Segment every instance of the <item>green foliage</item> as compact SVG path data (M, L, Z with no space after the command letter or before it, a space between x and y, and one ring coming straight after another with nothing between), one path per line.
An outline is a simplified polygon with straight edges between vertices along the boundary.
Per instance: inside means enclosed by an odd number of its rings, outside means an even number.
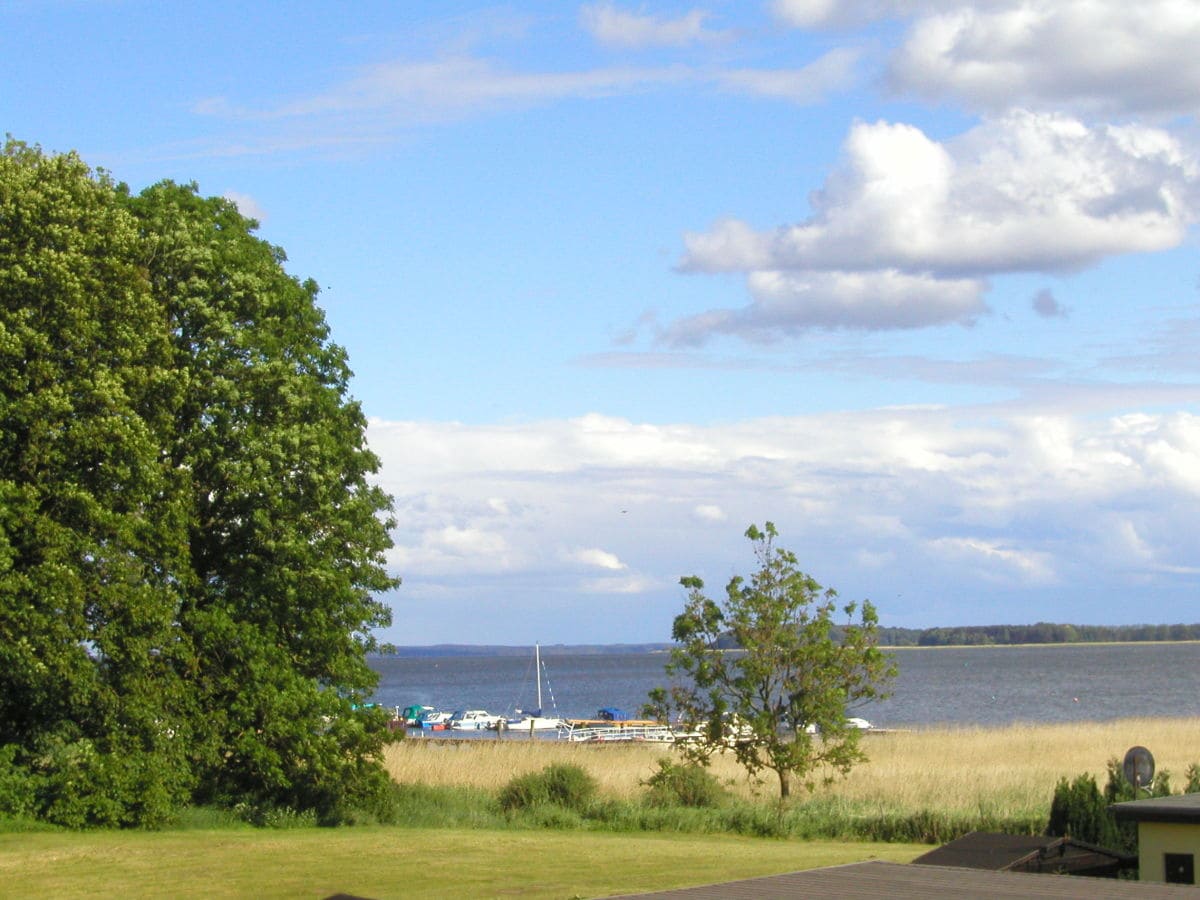
M289 807L260 807L249 804L238 804L233 809L234 814L244 821L257 827L279 829L284 829L314 827L317 823L316 813L312 810L298 811Z
M553 764L540 771L514 777L500 792L498 799L501 807L506 812L531 809L543 806L552 805L577 812L583 812L595 799L597 785L594 778L580 766L569 764Z
M1135 791L1134 786L1124 777L1123 761L1114 757L1107 760L1107 780L1104 791L1105 802L1109 804L1150 797L1162 797L1171 795L1170 775L1167 770L1160 770L1156 772L1150 784ZM1114 824L1116 836L1114 842L1108 846L1128 854L1135 854L1137 850L1137 826L1135 822L1124 821Z
M648 789L644 800L651 806L667 806L678 805L697 808L710 808L720 806L729 799L729 793L707 769L695 763L680 764L663 757L658 762L658 769L643 783Z
M283 253L252 235L255 225L226 200L200 197L194 187L162 183L136 197L72 155L51 156L9 139L0 155L0 749L0 801L68 826L156 824L187 801L311 813L321 822L338 822L385 802L387 779L376 761L388 735L382 715L359 707L376 683L364 656L390 613L373 595L396 585L383 569L391 500L369 481L379 463L365 445L365 418L348 395L349 369L316 304L316 286L286 274Z
M686 757L703 764L716 751L729 748L752 776L767 768L778 776L781 798L789 797L792 777L799 777L811 790L815 770L843 774L865 757L858 743L858 730L847 725L847 708L886 695L885 688L895 672L893 663L877 647L877 615L871 603L838 605L836 591L824 588L799 569L795 554L775 546L776 529L769 521L762 530L752 525L745 534L753 543L759 567L748 581L737 575L728 584L723 602L706 597L702 580L693 576L680 579L689 594L684 610L673 622L674 646L666 672L683 678L672 687L652 690L646 711L665 721L675 708L686 727L699 730L703 739L681 746ZM741 650L731 653L720 648L723 638ZM840 611L847 620L835 631L834 615Z
M1125 777L1122 761L1114 757L1107 761L1107 780L1102 793L1091 774L1083 774L1069 782L1064 778L1057 784L1052 801L1046 833L1054 836L1068 835L1079 840L1130 854L1137 852L1137 824L1130 822L1117 822L1108 809L1111 804L1137 799L1171 795L1170 775L1165 769L1156 773L1151 784L1136 791ZM1189 781L1188 790L1192 790L1191 780L1200 770L1194 765L1188 768Z
M1069 836L1078 840L1104 847L1113 848L1119 847L1122 842L1116 822L1107 810L1109 802L1101 792L1094 778L1089 774L1083 774L1069 782L1064 777L1056 786L1052 801L1046 833L1052 836Z
M1186 773L1186 782L1183 793L1200 793L1200 765L1193 763L1188 766Z

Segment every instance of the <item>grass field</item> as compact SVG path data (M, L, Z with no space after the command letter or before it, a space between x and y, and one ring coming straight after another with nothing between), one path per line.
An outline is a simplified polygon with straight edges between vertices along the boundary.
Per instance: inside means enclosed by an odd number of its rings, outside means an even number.
M239 827L154 832L0 833L0 895L30 897L191 897L318 898L341 892L367 897L594 897L714 882L874 858L907 861L928 849L927 845L739 837L727 834L613 831L606 825L542 828L525 821L508 826L490 798L515 775L537 771L554 762L578 763L598 781L601 795L637 810L643 782L668 748L650 745L592 745L504 740L450 742L410 740L389 748L386 764L397 781L411 786L406 826L271 831ZM992 813L997 820L1044 820L1056 781L1091 771L1103 785L1106 763L1137 743L1149 747L1180 789L1186 768L1200 757L1200 718L916 731L868 736L865 746L871 760L835 784L795 798L800 820L850 821L914 815L928 810L958 825ZM715 762L715 772L756 808L768 809L776 797L773 783L755 794L730 758ZM458 822L479 827L416 827L428 809L428 822ZM462 818L449 817L442 804L462 803ZM846 834L835 829L809 834Z
M863 745L870 759L828 787L818 787L814 798L852 803L863 809L913 810L926 808L957 813L1000 810L1019 815L1047 812L1056 782L1090 771L1103 787L1109 758L1122 758L1129 747L1139 744L1151 748L1159 769L1169 770L1179 791L1188 765L1200 761L1200 719L1132 719L1098 723L1011 726L999 728L941 728L865 736ZM508 740L446 742L416 739L394 745L387 750L386 766L397 781L497 790L515 775L537 770L553 762L572 762L583 767L598 780L601 792L624 800L636 797L668 747L649 744L578 744ZM749 799L757 795L730 754L716 757L711 770L736 792ZM757 792L762 799L775 797L778 786L769 780Z
M80 898L323 898L340 892L371 898L519 897L528 898L598 897L771 874L874 858L906 862L928 848L912 845L782 841L717 836L627 835L585 833L402 829L373 827L335 830L139 832L0 834L0 895L13 897Z

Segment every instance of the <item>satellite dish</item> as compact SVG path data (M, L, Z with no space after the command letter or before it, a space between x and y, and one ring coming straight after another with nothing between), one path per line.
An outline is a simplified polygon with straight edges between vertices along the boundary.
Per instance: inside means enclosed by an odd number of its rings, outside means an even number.
M1126 779L1137 789L1149 786L1154 776L1155 766L1153 756L1147 748L1140 746L1134 746L1127 751L1123 763L1123 773Z

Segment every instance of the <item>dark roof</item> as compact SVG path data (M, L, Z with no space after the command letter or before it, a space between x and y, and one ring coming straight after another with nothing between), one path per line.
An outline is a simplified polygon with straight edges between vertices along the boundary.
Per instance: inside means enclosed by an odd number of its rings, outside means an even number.
M641 895L667 900L760 900L789 897L802 898L828 897L843 900L919 900L942 897L958 900L997 900L1001 898L1044 900L1153 900L1157 898L1187 898L1198 900L1195 886L1040 874L1003 872L875 861L870 861L753 879Z
M1118 820L1176 823L1193 823L1200 824L1200 793L1186 794L1122 802L1111 805L1109 809Z
M1135 866L1137 858L1064 837L1018 835L978 832L972 832L917 858L914 863L920 864L1009 871L1044 872L1115 875L1119 869Z

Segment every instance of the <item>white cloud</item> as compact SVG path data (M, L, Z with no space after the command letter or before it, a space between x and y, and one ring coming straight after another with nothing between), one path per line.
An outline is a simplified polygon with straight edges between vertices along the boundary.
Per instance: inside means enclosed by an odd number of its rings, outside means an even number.
M893 270L877 272L809 272L752 271L747 280L754 303L740 310L714 310L678 320L662 331L660 339L672 346L697 346L717 334L735 335L750 341L767 343L815 328L871 331L918 328L947 323L970 324L988 309L982 298L986 284L976 279L942 279L909 275Z
M1133 4L1124 0L1058 0L1052 3L1010 2L979 5L958 4L918 19L891 64L890 78L895 88L934 98L956 97L975 107L998 109L1021 105L1111 113L1194 114L1200 105L1200 4L1175 0L1147 0Z
M913 596L923 591L970 595L977 575L995 586L1049 586L1068 593L1140 580L1184 577L1200 553L1200 415L1150 413L1103 416L1037 410L911 408L780 417L714 425L654 425L596 416L496 428L431 422L370 423L370 443L383 460L382 484L397 495L445 499L402 507L393 564L404 579L485 595L513 584L580 603L579 593L645 592L648 602L676 608L678 576L694 572L722 584L745 554L740 536L746 524L771 519L817 580L863 595L880 594L879 586L902 578ZM520 515L489 514L489 498L503 497ZM604 573L579 584L580 565ZM478 465L480 447L491 447L488 466Z
M586 549L579 549L569 554L569 559L587 566L614 571L622 571L628 568L615 554L598 548L590 548Z
M1009 546L997 541L960 537L947 537L931 541L928 546L934 554L965 562L973 567L980 576L991 579L1016 577L1023 582L1037 583L1054 582L1055 575L1049 554Z
M261 224L266 221L266 213L259 203L249 195L234 191L227 191L221 196L235 204L240 214L245 217L256 220Z
M426 61L397 60L368 67L358 76L323 93L291 102L270 114L276 117L314 116L351 113L387 115L398 121L415 121L446 118L506 106L522 106L566 98L606 96L651 85L675 82L688 77L686 69L671 67L647 68L618 67L566 72L520 72L502 67L490 61L461 55Z
M1077 120L1055 115L1015 112L986 122L944 145L931 139L914 126L883 123L855 125L845 143L843 164L813 199L814 214L803 223L763 233L735 220L722 222L709 233L687 235L684 268L695 271L896 269L912 273L936 272L940 274L1059 270L1088 265L1112 254L1157 251L1177 246L1196 217L1197 166L1175 138L1163 131L1135 126L1089 128Z
M673 345L693 345L722 332L764 342L811 328L881 329L914 328L951 322L970 323L985 310L983 277L1012 271L1070 271L1118 254L1160 251L1180 245L1200 212L1200 168L1176 138L1162 130L1138 126L1091 127L1065 116L1018 111L990 120L943 144L912 126L880 122L855 125L845 141L842 163L811 200L811 216L797 224L760 232L738 218L718 221L709 232L685 234L684 272L745 271L754 303L743 310L715 310L680 320L666 329L664 338Z
M419 572L423 576L451 576L469 573L499 573L523 567L529 561L514 553L504 533L475 526L463 527L447 525L426 530L414 537L394 533L395 546L389 551L388 562L392 570L400 572Z
M810 64L798 69L733 69L716 72L716 82L727 89L759 96L781 99L803 104L816 103L829 94L850 85L853 81L860 53L852 48L835 48Z
M837 48L804 66L775 69L738 69L721 66L670 64L646 66L611 66L570 71L519 70L498 61L458 53L425 60L396 59L363 67L358 74L316 93L261 108L240 105L224 97L209 97L192 104L195 115L236 121L246 128L259 128L259 135L230 142L210 152L228 155L350 145L372 146L392 140L396 129L414 125L444 123L497 112L535 107L562 101L591 99L677 88L724 91L806 104L814 103L852 81L857 52Z
M728 517L724 511L719 505L713 504L699 504L693 510L693 517L699 521L710 523L717 523L726 521Z
M580 589L588 593L616 595L634 595L643 594L652 589L663 586L643 576L631 574L617 577L606 577L589 579L581 583Z
M666 18L635 13L620 9L609 1L584 5L580 10L580 18L584 27L600 43L612 46L639 48L657 46L679 46L721 38L720 33L705 29L705 21L710 15L701 9L694 9L677 18Z
M1200 59L1194 50L1200 40L1200 5L1178 0L1059 0L1037 3L1026 0L775 0L770 6L778 21L802 29L849 29L885 19L909 21L910 29L890 61L888 79L893 89L935 99L953 98L971 107L996 111L1018 106L1107 114L1194 115L1200 104Z

